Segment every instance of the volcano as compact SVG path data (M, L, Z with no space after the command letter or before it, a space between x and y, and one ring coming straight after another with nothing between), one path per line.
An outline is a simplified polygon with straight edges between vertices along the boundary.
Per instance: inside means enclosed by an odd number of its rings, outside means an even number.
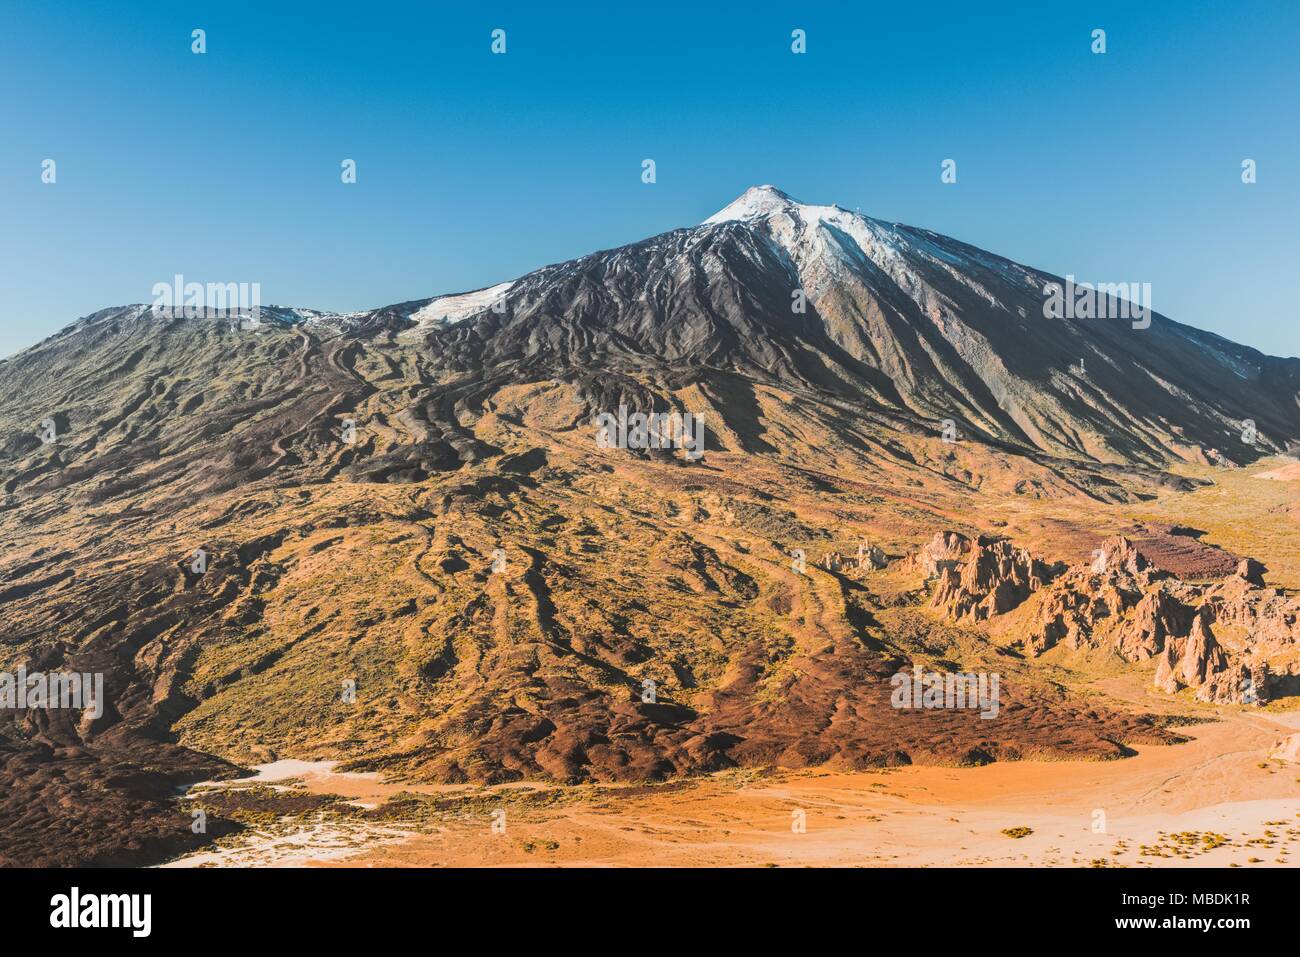
M281 758L324 760L410 782L663 782L733 768L982 763L1035 758L1123 758L1132 744L1180 741L1161 718L1095 705L1044 672L1037 655L1048 643L1016 634L985 564L1023 553L983 536L1013 539L1063 567L1086 559L1106 536L1126 533L1176 577L1238 564L1214 532L1159 524L1162 513L1201 515L1206 493L1300 442L1300 359L1271 357L1153 313L1145 320L1051 317L1044 303L1066 280L929 231L796 201L771 185L754 187L701 224L552 266L485 288L346 314L276 306L187 318L141 304L102 309L0 364L2 669L104 675L102 714L49 706L0 711L0 863L135 863L160 860L208 841L174 799L180 785ZM931 672L998 673L1002 699L993 721L972 711L891 707L891 676L919 661ZM654 423L684 416L701 425L702 456L656 442L599 442L596 421L630 411ZM931 596L935 579L997 612L995 630L953 620ZM914 558L936 534L953 531L982 564L969 574ZM1278 691L1289 692L1294 622L1268 630ZM1015 602L1046 604L1048 577L1026 573ZM1246 637L1220 657L1254 675ZM1289 582L1285 540L1262 564ZM1074 651L1097 651L1092 606ZM1286 481L1257 482L1259 496L1287 496ZM1146 637L1125 629L1126 647L1147 649ZM1219 590L1179 586L1189 602ZM1144 650L1116 667L1155 661Z

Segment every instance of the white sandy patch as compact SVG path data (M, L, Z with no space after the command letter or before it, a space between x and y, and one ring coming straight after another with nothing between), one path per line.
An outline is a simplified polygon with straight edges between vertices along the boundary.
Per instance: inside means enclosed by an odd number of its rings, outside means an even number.
M339 761L305 761L294 759L285 759L253 767L254 775L224 780L210 780L196 783L184 789L192 797L196 792L253 786L267 786L279 791L292 789L278 783L294 780L320 785L314 789L321 793L327 792L329 782L379 781L379 773L347 772L337 772L333 770L338 765Z
M383 845L400 843L411 837L414 832L366 823L331 820L298 822L294 830L278 833L272 829L260 829L242 833L225 845L192 854L160 866L167 868L246 866L279 867L303 866L313 862L342 860Z
M336 772L332 770L340 763L336 761L305 761L294 759L285 759L252 767L255 772L253 776L227 780L202 782L193 786L218 786L256 784L266 784L298 778L327 776L366 780L378 780L378 773L348 772Z
M274 826L253 828L223 839L220 844L185 856L161 866L166 867L241 866L303 866L313 862L338 861L383 845L403 842L418 832L395 826L321 816L312 820L297 820L284 816ZM194 798L213 791L262 786L281 792L318 793L358 790L368 793L379 785L379 773L335 772L339 761L310 761L285 759L253 767L254 775L236 779L200 782L189 789L187 797ZM345 802L366 809L378 808L379 802L355 800Z

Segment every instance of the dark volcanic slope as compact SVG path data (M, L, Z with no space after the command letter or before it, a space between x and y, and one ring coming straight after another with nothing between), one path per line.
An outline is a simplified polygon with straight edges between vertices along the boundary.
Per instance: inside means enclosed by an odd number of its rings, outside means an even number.
M0 859L8 863L150 860L198 839L168 799L175 784L273 757L334 757L412 777L443 780L646 780L743 764L970 762L1038 755L1118 757L1125 741L1170 740L1152 721L1082 706L984 638L926 615L921 580L880 581L838 563L864 536L900 556L943 527L972 531L977 503L1063 501L1080 510L1192 486L1160 470L1176 460L1248 459L1300 438L1297 359L1272 359L1159 317L1144 331L1119 322L1044 320L1040 274L937 235L792 201L761 188L703 225L543 269L490 291L416 302L346 317L270 308L257 330L223 319L162 318L139 306L103 310L0 365L0 605L0 666L103 672L109 708L98 722L53 708L0 713ZM887 707L888 674L910 660L1004 673L1004 706L996 723L965 712L901 712ZM623 403L636 410L677 408L705 414L709 451L703 462L596 448L591 417ZM964 441L948 446L937 437L943 418L959 421ZM1258 423L1258 445L1240 442L1242 418ZM210 556L205 574L188 567L195 548ZM342 681L357 682L357 702L340 701ZM55 443L36 437L45 419L57 424ZM794 549L807 551L807 572L792 571ZM347 419L356 422L356 443L341 441Z
M540 270L502 289L500 315L484 306L450 328L434 322L429 353L453 371L522 366L533 376L596 368L638 375L649 368L734 370L753 380L829 392L837 397L911 412L930 422L953 417L970 431L1059 455L1154 464L1176 459L1245 461L1281 450L1300 436L1300 359L1278 359L1155 315L1143 330L1121 319L1049 319L1044 316L1044 287L1060 279L931 232L871 219L836 208L799 205L769 186L752 189L705 224ZM1255 422L1259 438L1255 446L1242 441L1244 420ZM806 311L793 311L794 290L806 293Z

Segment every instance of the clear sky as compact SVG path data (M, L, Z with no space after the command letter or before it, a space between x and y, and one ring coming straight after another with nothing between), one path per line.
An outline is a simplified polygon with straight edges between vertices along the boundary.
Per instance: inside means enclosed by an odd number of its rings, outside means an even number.
M263 302L344 311L481 287L547 264L699 222L753 184L774 183L802 202L835 203L884 219L927 227L1037 267L1084 280L1150 282L1156 311L1276 354L1300 356L1300 4L1287 2L765 3L220 3L3 0L0 32L0 356L27 346L99 307L151 300L151 287L180 273L193 282L260 282ZM940 183L940 162L957 160L957 184ZM492 29L506 29L506 55L490 53ZM807 30L807 54L791 53L792 29ZM357 184L340 183L343 159L357 161ZM642 159L657 161L657 184L641 183ZM1258 183L1241 183L1241 161L1256 160ZM206 29L207 53L191 53L192 29ZM1106 29L1107 53L1091 53L1092 29ZM55 159L57 182L41 183L42 160Z

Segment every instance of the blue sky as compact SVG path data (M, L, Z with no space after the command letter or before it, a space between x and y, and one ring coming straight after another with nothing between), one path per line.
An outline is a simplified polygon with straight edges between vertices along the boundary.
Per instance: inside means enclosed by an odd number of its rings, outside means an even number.
M1213 3L635 4L381 4L7 2L0 19L0 355L10 355L101 306L147 301L156 281L260 282L263 302L347 311L493 284L550 263L700 221L755 183L774 183L801 201L839 204L880 218L928 227L1040 268L1090 281L1150 281L1155 310L1275 354L1300 356L1300 5L1292 2ZM791 54L790 31L807 30L808 53ZM1257 160L1258 183L1241 184L1242 159ZM957 160L957 184L940 183L940 162ZM357 161L357 184L340 183L342 159ZM1092 29L1107 30L1107 53L1090 53ZM506 29L507 54L492 55L490 32ZM642 159L657 161L657 184L641 183ZM206 29L207 53L191 53L192 29ZM43 159L57 161L57 183L41 183Z

